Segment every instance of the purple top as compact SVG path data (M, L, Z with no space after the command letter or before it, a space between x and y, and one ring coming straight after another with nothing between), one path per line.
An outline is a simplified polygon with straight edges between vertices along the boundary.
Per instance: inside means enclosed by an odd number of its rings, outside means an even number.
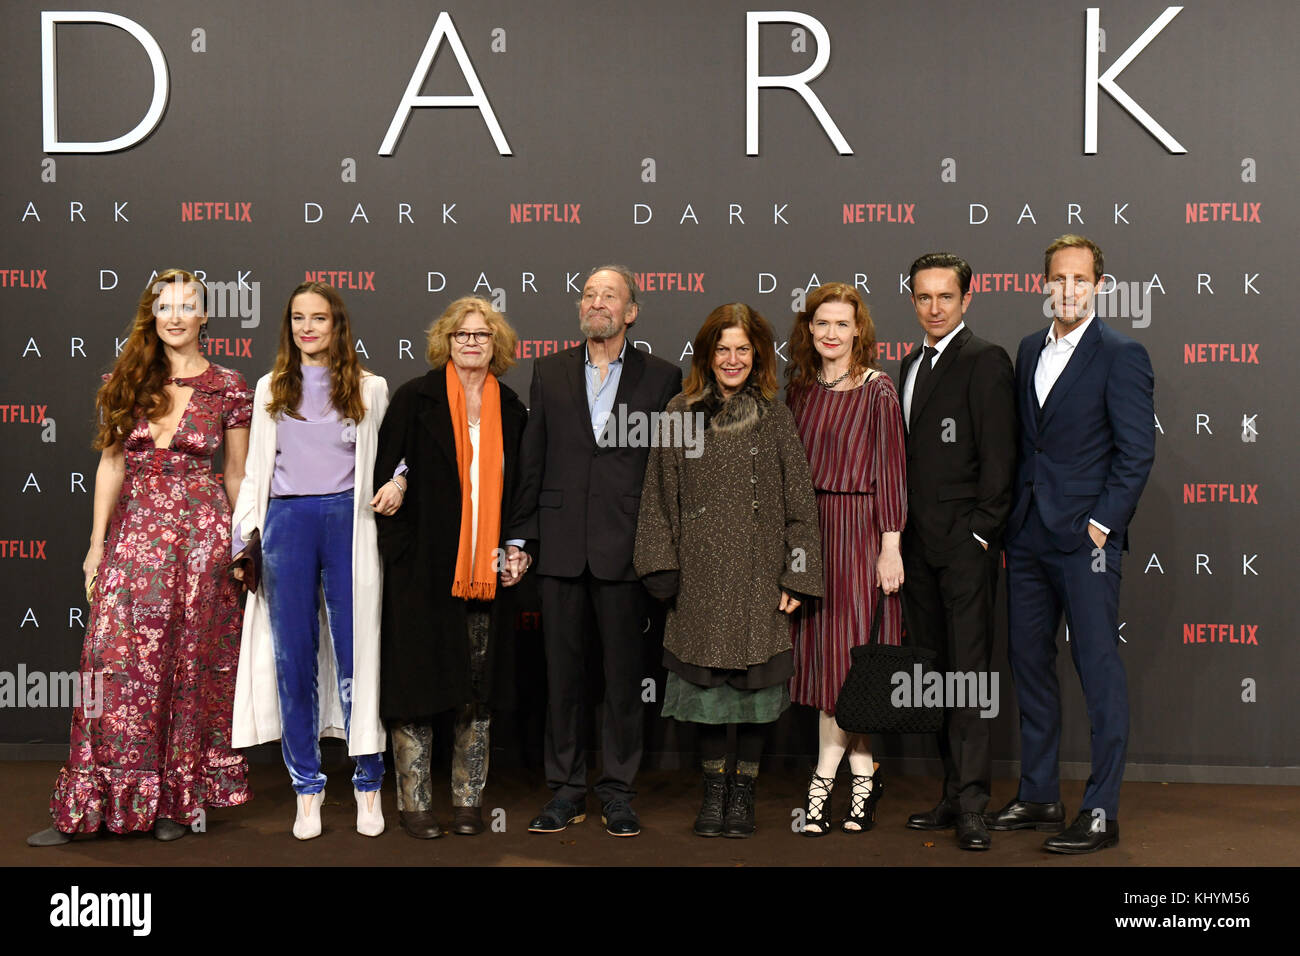
M327 367L303 365L302 398L297 410L302 420L285 415L277 423L277 449L270 491L272 497L337 494L352 489L354 484L356 424L341 417L330 401L330 371Z
M270 489L271 498L298 495L330 495L354 489L355 480L356 424L341 418L330 402L330 380L328 367L302 366L303 382L302 395L297 411L302 420L284 416L277 422L277 449ZM240 529L236 527L232 542L232 556L236 556L247 546ZM392 477L404 476L409 470L403 458L394 470Z
M329 368L304 365L302 396L297 410L304 420L283 416L276 424L277 449L270 490L272 498L293 495L326 495L351 490L354 486L356 425L342 420L330 401L330 385ZM247 546L240 527L235 529L232 541L232 556L236 556ZM406 471L403 465L395 474Z

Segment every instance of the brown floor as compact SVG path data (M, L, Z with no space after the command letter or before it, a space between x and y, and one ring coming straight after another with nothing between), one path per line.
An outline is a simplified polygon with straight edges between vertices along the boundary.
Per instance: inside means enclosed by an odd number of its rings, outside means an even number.
M493 772L485 798L485 818L494 813L505 829L471 838L448 835L436 841L414 841L398 829L391 776L386 781L383 807L390 829L372 840L355 833L355 806L345 772L334 772L323 811L324 835L305 844L292 838L293 798L282 766L255 763L250 770L256 798L244 807L211 811L206 833L188 836L175 844L162 844L143 836L101 838L54 848L32 849L24 845L25 836L48 825L47 798L59 766L52 762L10 761L0 767L0 866L207 866L211 865L314 866L659 866L1039 866L1043 867L1244 866L1294 866L1300 863L1300 788L1279 786L1125 783L1120 846L1083 857L1062 857L1041 851L1042 835L1026 831L993 834L993 849L983 854L956 849L951 831L930 834L905 829L906 815L933 805L937 783L931 779L888 777L875 831L855 836L836 832L817 840L791 833L792 811L802 806L803 776L777 770L759 777L757 835L747 840L697 838L690 832L700 795L699 775L684 771L643 772L636 804L644 829L637 839L616 839L604 833L594 799L587 820L555 836L529 834L525 826L548 797L540 779L521 770ZM1063 783L1067 812L1076 811L1084 783ZM1014 793L1015 781L997 780L993 803L999 806ZM841 776L833 806L842 814L847 797L847 778ZM451 817L450 798L438 811L445 825Z

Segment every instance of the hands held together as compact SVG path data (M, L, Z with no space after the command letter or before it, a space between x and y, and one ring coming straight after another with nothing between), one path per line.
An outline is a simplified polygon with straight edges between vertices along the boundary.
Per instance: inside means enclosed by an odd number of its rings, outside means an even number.
M394 515L401 506L407 487L405 475L400 475L383 484L370 501L371 508L378 514L388 516Z
M500 573L500 581L503 587L509 587L518 583L531 565L531 558L528 553L513 545L508 545L506 549L504 566Z

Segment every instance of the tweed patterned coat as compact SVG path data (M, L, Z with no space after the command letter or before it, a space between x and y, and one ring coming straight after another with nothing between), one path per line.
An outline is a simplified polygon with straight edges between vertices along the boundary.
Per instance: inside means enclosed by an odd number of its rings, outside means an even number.
M663 571L678 571L679 590L667 616L664 646L681 661L703 667L741 669L767 661L792 647L788 615L778 610L782 590L819 598L823 591L818 513L805 452L787 406L765 400L756 389L745 388L723 403L708 392L689 407L683 393L672 398L666 412L693 414L716 406L699 447L656 447L650 453L642 492L633 566L641 577Z

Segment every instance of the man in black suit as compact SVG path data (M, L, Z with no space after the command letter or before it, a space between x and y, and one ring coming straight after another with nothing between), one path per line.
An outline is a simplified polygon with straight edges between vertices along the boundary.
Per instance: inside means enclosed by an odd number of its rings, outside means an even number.
M527 515L511 529L510 538L529 541L527 553L508 546L508 573L520 572L535 551L541 599L549 694L544 764L553 797L528 827L531 832L554 833L585 819L587 775L582 727L585 698L586 621L590 611L602 650L605 684L602 736L603 774L594 786L608 833L634 837L641 829L631 803L642 752L643 704L640 697L643 674L642 624L647 596L633 568L632 559L648 446L619 446L618 435L650 435L649 414L661 411L681 389L680 369L629 345L625 333L638 317L636 278L625 266L597 267L587 278L578 310L585 343L535 362L530 397L530 413L521 448L521 494ZM645 427L619 429L621 419L633 422L646 415Z
M1091 769L1079 815L1064 833L1045 839L1044 849L1061 853L1087 853L1118 844L1118 802L1126 751L1129 719L1126 676L1119 652L1118 609L1122 551L1127 550L1127 530L1155 458L1153 369L1145 346L1106 325L1095 314L1093 303L1105 275L1102 252L1091 239L1064 234L1045 249L1044 264L1053 322L1022 339L1016 362L1016 397L1021 422L1014 504L1007 525L1009 655L1020 713L1021 775L1017 797L989 819L991 829L1060 829L1065 819L1059 784L1060 700L1056 665L1057 633L1062 613L1066 617L1070 652L1083 689L1090 727Z
M908 518L902 539L904 569L903 606L908 633L917 645L937 651L939 671L973 674L977 681L988 681L991 653L994 599L1002 534L1010 507L1015 458L1016 420L1011 362L1004 349L973 335L963 321L971 299L969 264L953 254L931 253L916 259L910 270L912 302L924 335L924 349L911 352L902 362L899 383L907 435ZM990 796L991 762L989 725L977 700L967 699L964 706L949 706L937 740L945 771L942 797L935 809L910 816L906 826L927 831L955 827L958 846L967 850L987 850L992 844L982 816Z

